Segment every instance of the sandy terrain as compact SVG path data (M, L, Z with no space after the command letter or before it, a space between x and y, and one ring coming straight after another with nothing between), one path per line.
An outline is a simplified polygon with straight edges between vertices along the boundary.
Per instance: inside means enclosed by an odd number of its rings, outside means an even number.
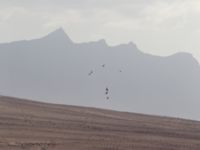
M79 107L59 105L48 104L29 101L5 97L0 97L0 150L200 150L200 122L191 121L171 118L159 117L129 113L83 107Z

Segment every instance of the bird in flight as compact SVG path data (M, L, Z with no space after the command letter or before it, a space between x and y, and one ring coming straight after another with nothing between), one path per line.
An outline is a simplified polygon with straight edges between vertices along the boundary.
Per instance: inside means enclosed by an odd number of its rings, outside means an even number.
M105 94L108 95L109 89L107 87L106 90Z
M91 70L88 75L91 76L94 72L95 71Z
M109 90L106 86L105 92L106 98L108 101L110 97L108 96L109 92Z

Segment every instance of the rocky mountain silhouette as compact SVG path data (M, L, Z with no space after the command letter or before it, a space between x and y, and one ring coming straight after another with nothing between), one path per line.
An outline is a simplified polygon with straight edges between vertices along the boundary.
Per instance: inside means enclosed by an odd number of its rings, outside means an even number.
M200 68L198 63L190 53L177 53L166 57L156 56L145 53L138 49L136 45L132 42L115 46L110 46L103 40L84 43L74 43L61 28L43 37L38 39L0 44L0 91L2 95L31 99L47 102L97 107L119 110L168 116L181 117L200 120L200 113L199 109L200 103Z

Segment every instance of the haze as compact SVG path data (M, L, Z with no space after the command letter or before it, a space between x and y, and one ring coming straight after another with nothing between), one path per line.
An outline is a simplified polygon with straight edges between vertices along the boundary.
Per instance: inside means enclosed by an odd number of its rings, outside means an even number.
M38 0L0 0L0 43L25 39L30 39L42 36L62 26L64 29L75 42L93 41L98 39L105 38L110 45L115 45L121 43L125 43L132 41L136 43L140 49L148 53L159 55L168 55L177 52L183 51L192 53L200 61L200 40L200 1L196 0L114 0L86 0Z
M200 102L199 104L200 95L199 91L200 87L200 68L199 64L190 53L177 53L167 57L160 57L141 52L134 43L123 44L111 47L107 45L105 40L101 40L93 42L83 43L74 43L66 34L62 28L38 39L27 41L20 41L4 44L0 44L0 66L1 70L0 85L0 89L1 95L4 95L54 103L83 106L88 106L149 114L153 114L165 116L170 116L200 120L199 110Z

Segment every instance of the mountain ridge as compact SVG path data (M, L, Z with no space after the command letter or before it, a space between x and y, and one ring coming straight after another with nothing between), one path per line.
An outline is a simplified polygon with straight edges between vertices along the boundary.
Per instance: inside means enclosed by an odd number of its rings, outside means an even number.
M135 48L144 53L143 51L140 50L135 43L131 41L127 43L123 43L116 45L110 46L112 45L108 45L105 39L100 39L95 41L83 42L78 42L80 43L73 42L73 40L66 34L65 30L61 27L60 27L44 36L40 38L36 38L28 40L21 40L8 42L4 43L0 43L0 45L6 45L19 43L24 42L28 42L51 38L55 40L55 39L59 37L60 38L62 38L66 40L66 43L77 44L81 45L84 44L99 44L104 45L108 47L112 47L125 46L135 47ZM150 55L164 58L166 57L166 58L171 56L182 55L189 56L196 60L198 62L192 54L188 52L176 52L176 53L165 56L160 56L155 54L145 53L146 54Z
M77 105L96 107L149 114L169 116L200 120L199 110L200 102L198 101L200 94L198 91L200 88L200 68L198 63L191 54L185 53L177 53L170 56L164 57L147 54L138 49L134 43L123 44L116 46L108 46L105 40L101 40L96 42L82 43L75 43L66 35L62 29L58 29L44 37L38 39L0 45L0 66L1 70L0 83L0 90L3 95L32 99L40 101ZM106 88L109 88L109 93L105 92Z

